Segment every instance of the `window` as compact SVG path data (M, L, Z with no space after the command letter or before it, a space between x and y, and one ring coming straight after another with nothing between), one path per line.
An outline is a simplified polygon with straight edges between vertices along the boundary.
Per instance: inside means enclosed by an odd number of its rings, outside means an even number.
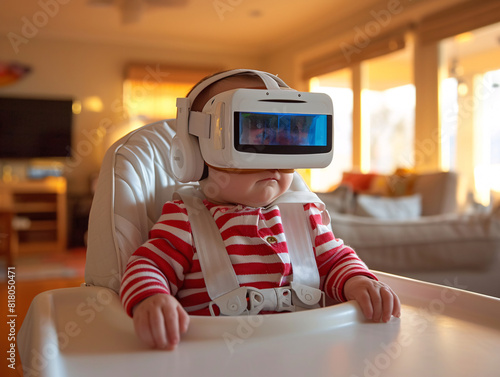
M370 90L365 90L362 97L364 106L369 115L370 149L370 170L379 173L390 174L397 168L411 168L413 164L413 147L415 88L409 84L380 91Z
M440 85L441 164L443 169L459 172L465 190L469 198L485 206L490 205L491 190L500 191L500 157L500 56L496 39L500 30L500 23L445 39L440 45L443 58L443 75Z
M474 169L476 200L487 207L490 203L490 190L500 192L500 69L487 72L479 78L475 89L478 100L477 107L477 127L478 139L476 145L478 157L478 162Z
M326 93L332 98L334 110L334 120L333 124L334 130L334 154L332 163L327 167L323 169L314 169L311 171L310 184L312 190L322 192L327 191L335 184L341 181L343 171L352 171L352 125L353 95L351 87L350 69L344 69L330 74L315 77L310 80L310 91L317 92Z
M481 96L483 99L480 110L482 113L481 121L483 125L484 133L484 141L487 146L486 151L490 164L496 165L500 165L500 70L490 71L484 75L482 88L483 92Z
M353 142L359 142L361 146L361 163L360 170L364 172L370 171L389 174L397 168L408 168L413 166L415 103L415 88L412 82L411 56L406 47L396 52L362 62L361 77L362 86L361 93L361 133L359 141L353 141L353 96L351 72L350 67L310 79L310 90L330 94L334 104L334 156L332 164L327 169L314 169L311 173L311 189L324 192L341 181L343 171L353 171Z
M441 106L441 117L440 121L441 125L441 165L444 170L449 171L456 171L456 161L455 159L457 147L458 104L458 80L453 77L444 79L441 83L441 92L440 96Z
M383 174L392 174L396 168L409 168L413 167L415 103L415 88L412 83L412 76L410 55L406 49L364 62L367 68L363 70L366 76L364 80L365 84L362 90L361 104L362 118L362 137L366 137L369 141L369 149L361 152L369 155L369 166L367 170Z

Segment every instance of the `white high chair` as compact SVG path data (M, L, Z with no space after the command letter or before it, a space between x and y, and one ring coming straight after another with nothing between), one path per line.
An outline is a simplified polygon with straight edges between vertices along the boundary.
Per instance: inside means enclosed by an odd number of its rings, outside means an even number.
M110 147L103 161L90 215L88 245L85 274L86 284L108 287L119 293L121 278L129 258L136 249L147 240L149 231L160 216L163 204L171 199L174 192L184 185L174 180L169 165L170 145L175 132L166 121L147 125L125 136Z
M270 315L234 317L192 317L190 327L176 350L170 352L147 349L134 333L132 321L123 310L117 293L121 277L128 259L135 249L147 239L148 231L159 216L163 205L181 185L171 179L168 156L171 140L174 132L166 120L142 127L121 139L110 148L103 162L91 213L86 271L86 286L48 291L37 296L33 301L18 336L18 349L26 376L133 376L146 375L187 376L253 376L257 375L318 376L479 376L498 376L500 347L500 300L452 288L425 283L382 273L376 274L397 292L403 304L402 318L382 324L365 321L356 303L350 302L302 312Z

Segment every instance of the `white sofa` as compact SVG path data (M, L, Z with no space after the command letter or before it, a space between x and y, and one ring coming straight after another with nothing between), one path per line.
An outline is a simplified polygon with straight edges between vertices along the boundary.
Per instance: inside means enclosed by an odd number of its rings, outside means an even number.
M493 296L500 297L500 207L489 213L458 214L455 201L456 177L453 173L433 173L419 177L415 183L415 193L421 197L421 215L405 220L394 220L369 217L365 210L359 209L359 196L345 186L341 186L331 193L319 193L320 198L324 201L331 216L334 234L355 249L360 257L373 269L405 276L434 283L451 286Z

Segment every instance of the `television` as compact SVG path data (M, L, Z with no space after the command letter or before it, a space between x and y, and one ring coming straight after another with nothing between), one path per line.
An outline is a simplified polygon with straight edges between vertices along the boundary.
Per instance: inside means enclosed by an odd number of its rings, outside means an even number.
M71 99L49 99L0 97L0 159L20 159L66 157L71 155L71 141L73 116Z

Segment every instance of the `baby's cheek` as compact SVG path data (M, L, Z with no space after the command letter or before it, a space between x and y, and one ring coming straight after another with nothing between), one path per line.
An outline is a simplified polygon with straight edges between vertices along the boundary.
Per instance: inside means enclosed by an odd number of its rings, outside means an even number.
M280 181L280 187L282 190L282 192L284 192L288 190L293 180L293 173L283 173L282 179Z

